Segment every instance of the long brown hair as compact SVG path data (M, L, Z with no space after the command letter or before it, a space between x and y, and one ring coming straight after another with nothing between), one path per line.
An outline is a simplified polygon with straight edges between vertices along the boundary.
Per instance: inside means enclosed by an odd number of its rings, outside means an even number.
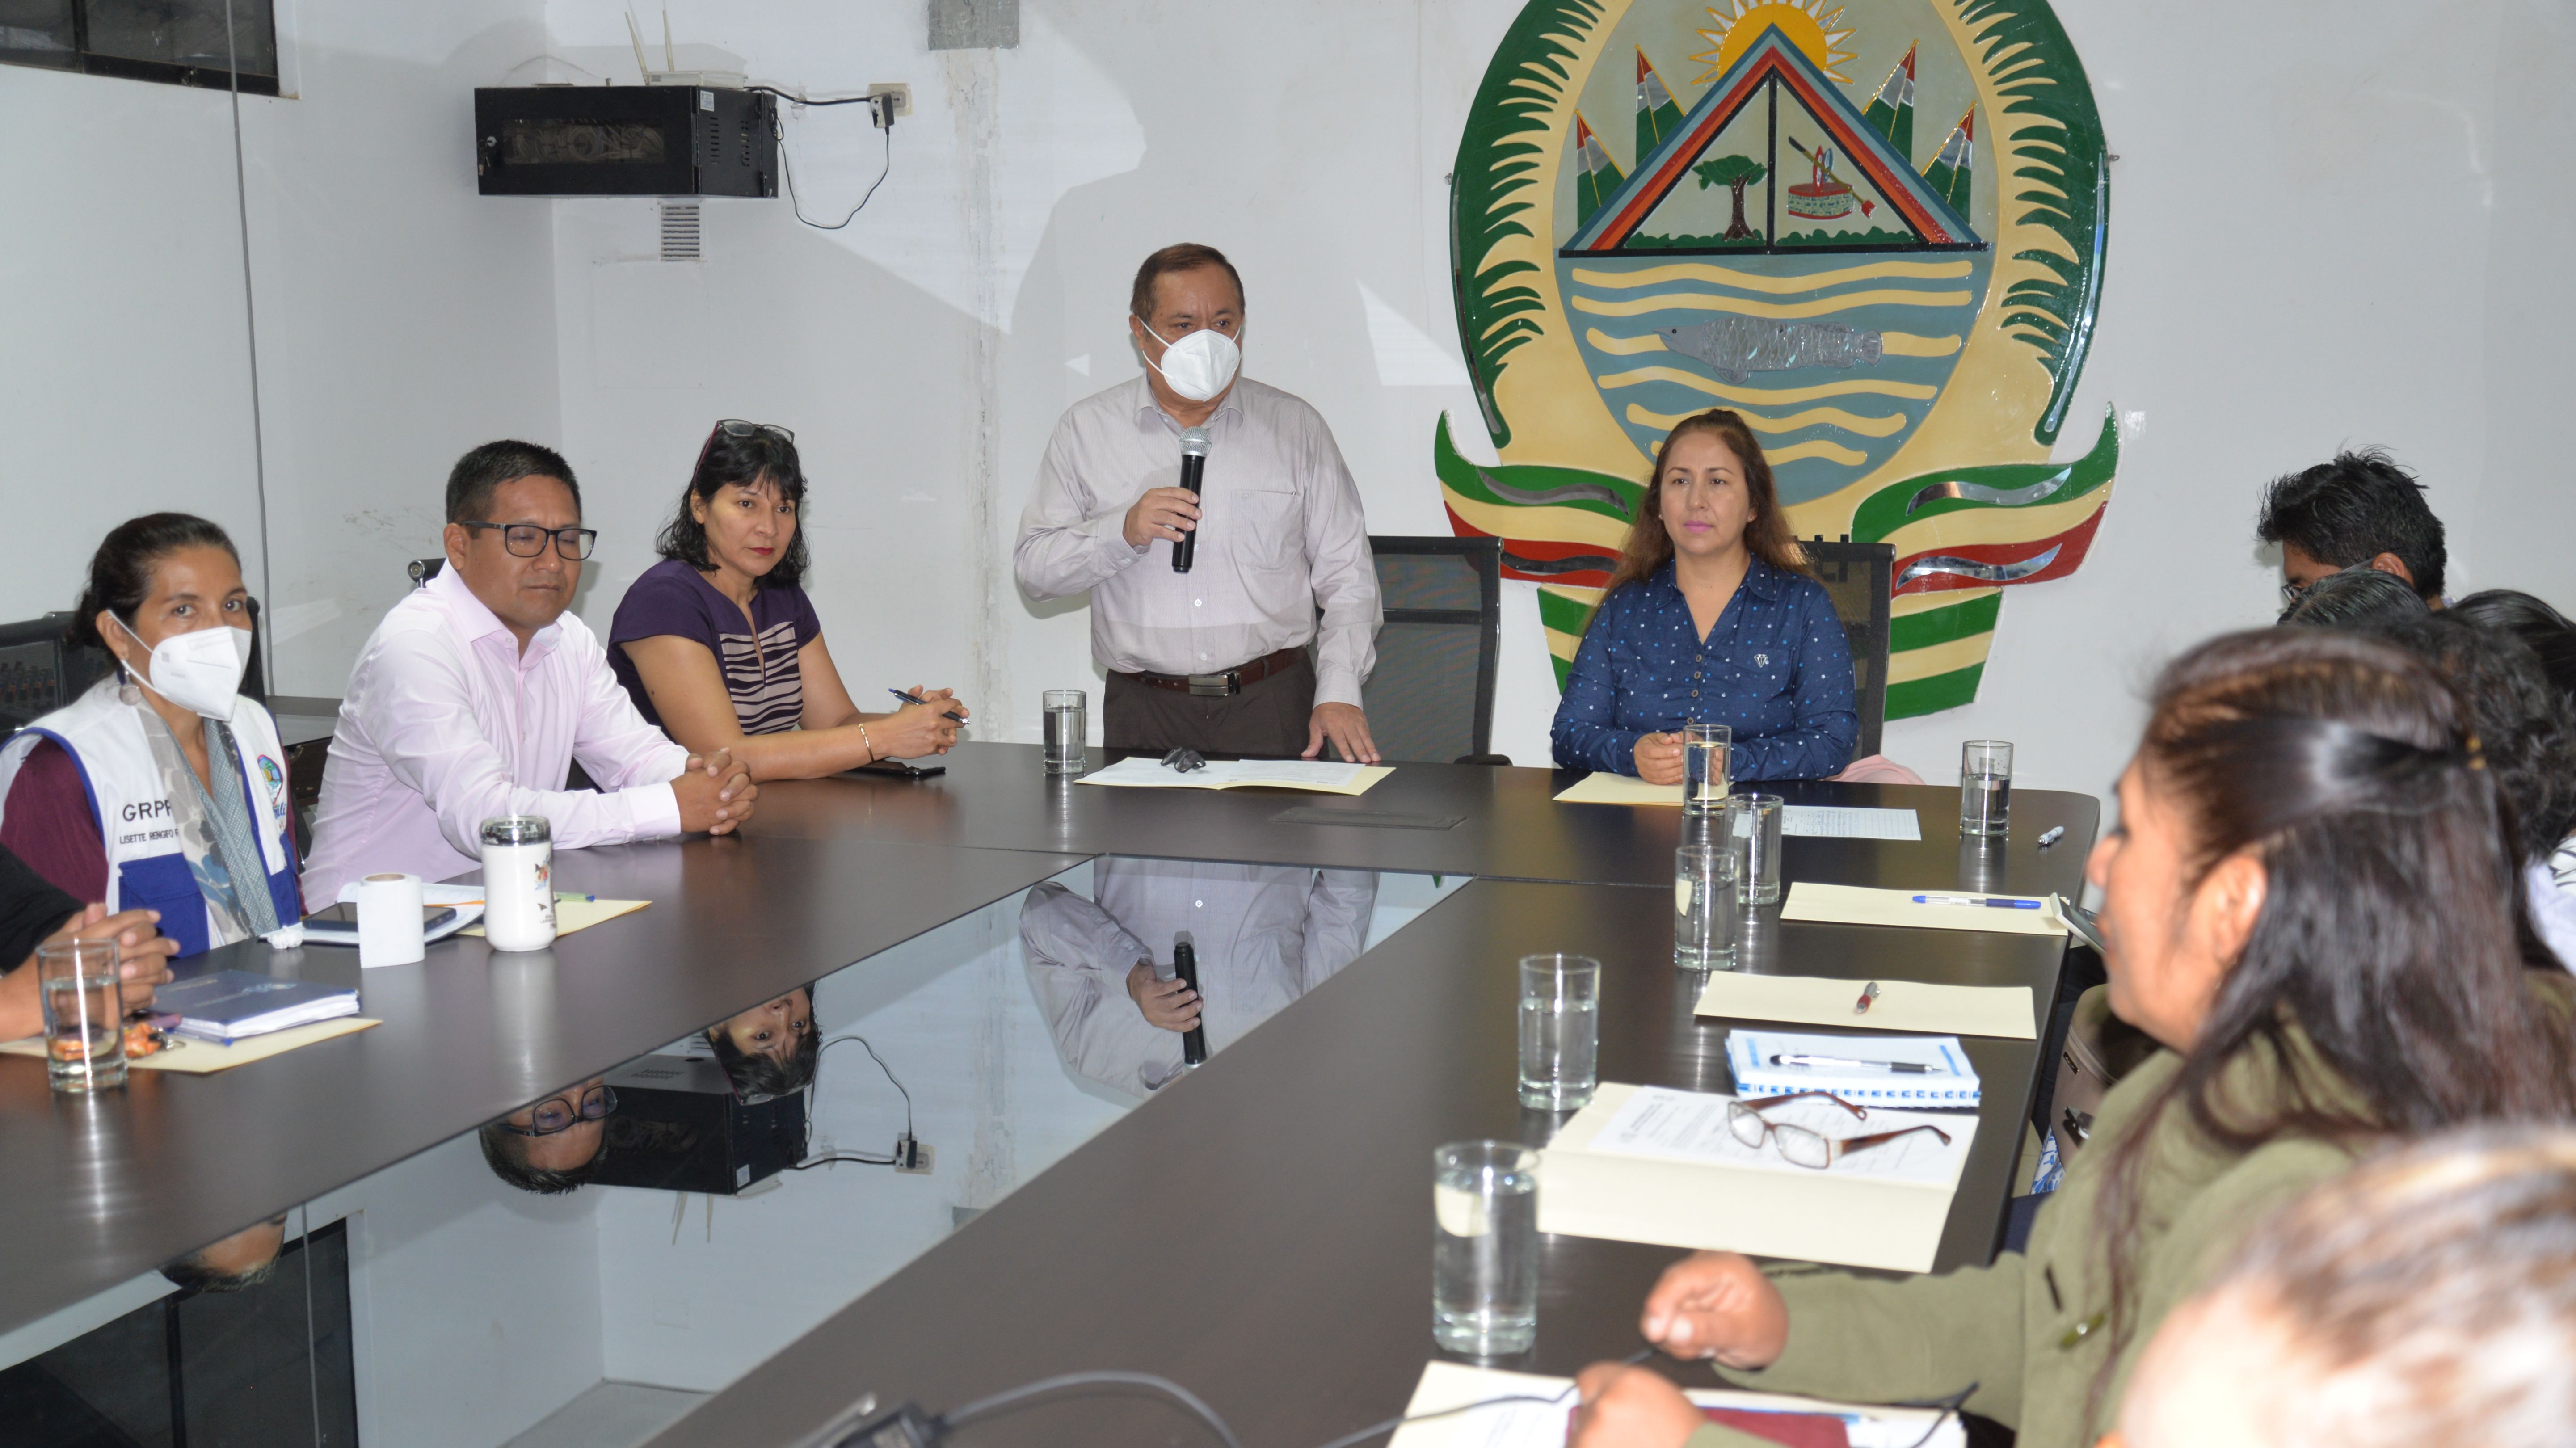
M2431 666L2381 641L2333 629L2278 628L2215 638L2173 661L2159 680L2138 758L2142 780L2175 808L2187 836L2186 892L2226 858L2252 853L2266 870L2266 896L2239 957L2230 964L2183 1066L2111 1148L2095 1242L2109 1270L2112 1350L2090 1392L2088 1418L2098 1421L2117 1362L2137 1330L2142 1191L2157 1121L2180 1108L2203 1141L2240 1154L2287 1134L2348 1143L2384 1134L2413 1136L2476 1120L2576 1120L2576 1081L2566 1021L2530 998L2515 924L2525 908L2514 817L2481 753L2470 707ZM2246 1102L2221 1087L2228 1069L2245 1058L2269 1059L2284 1079L2276 1102Z
M1724 444L1741 461L1752 515L1745 528L1744 541L1755 556L1783 571L1808 573L1808 563L1779 506L1772 471L1749 426L1738 413L1721 407L1687 417L1674 427L1657 451L1653 470L1604 595L1628 583L1650 577L1675 556L1674 544L1659 511L1665 469L1677 441L1695 432L1711 435Z

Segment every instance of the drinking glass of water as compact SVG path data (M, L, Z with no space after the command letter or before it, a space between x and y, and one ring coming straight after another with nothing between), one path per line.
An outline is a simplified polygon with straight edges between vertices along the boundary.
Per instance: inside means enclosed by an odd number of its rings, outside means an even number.
M123 1085L128 1071L123 1039L123 1014L115 940L72 940L43 943L36 954L50 1082L54 1090L76 1094Z
M1690 815L1709 815L1719 810L1728 794L1731 745L1731 727L1723 725L1691 721L1682 730L1685 755L1684 807Z
M1973 740L1964 742L1961 769L1961 835L2001 836L2007 833L2014 746L2009 741Z
M1436 1345L1447 1351L1479 1357L1506 1356L1526 1351L1534 1344L1537 1309L1537 1152L1516 1142L1480 1140L1445 1144L1434 1152L1435 1259L1434 1264L1434 1334Z
M1782 796L1763 794L1731 795L1725 802L1721 835L1731 843L1737 858L1739 900L1746 905L1767 905L1779 901L1782 888L1782 858L1785 802Z
M1078 774L1086 767L1087 697L1083 690L1050 690L1043 693L1043 738L1045 772L1049 774Z
M1600 965L1596 959L1568 954L1543 954L1523 957L1519 964L1521 988L1519 1011L1519 1100L1523 1106L1553 1112L1571 1112L1590 1102L1597 1086L1597 1036Z
M1675 922L1674 964L1690 970L1731 969L1735 962L1735 931L1738 913L1737 855L1728 841L1712 839L1686 844L1676 851L1674 890Z

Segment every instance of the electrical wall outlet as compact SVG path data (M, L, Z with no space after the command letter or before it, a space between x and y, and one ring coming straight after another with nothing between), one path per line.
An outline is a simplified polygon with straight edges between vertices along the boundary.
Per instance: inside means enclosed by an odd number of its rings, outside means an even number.
M933 1147L907 1136L898 1138L894 1148L894 1166L897 1173L929 1175L933 1173L935 1156Z
M877 83L869 85L867 95L872 98L882 95L894 96L892 115L897 118L909 117L913 112L912 88L906 83Z

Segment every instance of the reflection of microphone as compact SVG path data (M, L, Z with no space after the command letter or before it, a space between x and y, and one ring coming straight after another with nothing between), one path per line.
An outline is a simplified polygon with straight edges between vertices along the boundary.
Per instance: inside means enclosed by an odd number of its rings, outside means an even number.
M1193 938L1189 931L1176 932L1173 951L1176 975L1198 996L1201 1009L1201 1024L1183 1033L1184 1065L1194 1067L1203 1063L1207 1055L1204 1031L1206 1002L1199 980Z
M1203 427L1192 427L1183 432L1181 439L1182 454L1179 484L1196 498L1200 494L1202 474L1209 445L1209 436ZM1193 529L1185 533L1174 549L1172 564L1175 573L1191 572L1197 531Z

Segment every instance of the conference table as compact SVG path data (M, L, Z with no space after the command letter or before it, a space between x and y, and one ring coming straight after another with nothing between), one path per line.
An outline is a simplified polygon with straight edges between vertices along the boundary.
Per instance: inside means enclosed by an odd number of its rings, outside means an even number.
M9 1230L0 1234L0 1334L30 1324L259 1219L431 1156L484 1122L818 978L844 979L1086 862L1136 860L1366 872L1443 882L1408 924L1149 1100L1086 1128L1054 1159L725 1386L655 1443L805 1443L867 1396L938 1410L1057 1371L1122 1369L1170 1376L1208 1399L1251 1444L1314 1445L1397 1412L1429 1357L1429 1153L1441 1141L1492 1136L1543 1144L1560 1119L1520 1109L1514 1093L1517 956L1566 949L1603 960L1601 1079L1723 1092L1727 1021L1693 1017L1697 980L1671 965L1670 861L1686 824L1678 808L1554 804L1574 773L1509 767L1404 765L1364 796L1105 788L1044 776L1035 746L964 744L933 778L849 777L768 786L744 835L564 852L560 886L653 905L518 956L451 938L419 965L360 973L350 952L236 947L190 963L360 984L375 1027L211 1077L137 1071L126 1089L90 1101L51 1094L37 1060L0 1057L0 1134ZM1954 789L1797 783L1760 786L1793 802L1914 809L1920 841L1790 837L1783 855L1788 880L2076 896L2099 810L2091 796L2022 790L2005 840L1961 840ZM1746 919L1741 970L2030 987L2043 1017L2055 996L2065 943L2056 937L1782 922L1774 905ZM1671 1249L1544 1236L1539 1344L1508 1366L1557 1374L1636 1350L1635 1307ZM1983 1262L1995 1252L2040 1061L2036 1041L1972 1038L1964 1042L1985 1086L1979 1125L1935 1265ZM958 1430L959 1444L1176 1442L1187 1426L1151 1401L1090 1395L1041 1403Z

